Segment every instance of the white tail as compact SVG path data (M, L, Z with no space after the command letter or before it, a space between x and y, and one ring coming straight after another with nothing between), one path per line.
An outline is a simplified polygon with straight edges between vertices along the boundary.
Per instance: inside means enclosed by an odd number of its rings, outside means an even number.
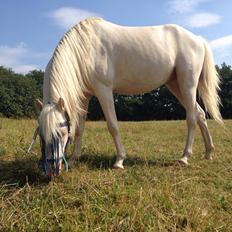
M206 109L212 118L216 120L218 123L223 124L222 117L219 110L219 107L221 103L220 98L218 94L218 92L220 89L219 85L220 83L220 79L215 67L212 53L210 48L206 41L204 41L205 53L204 63L203 66L201 76L199 82L198 88L199 94L202 99Z

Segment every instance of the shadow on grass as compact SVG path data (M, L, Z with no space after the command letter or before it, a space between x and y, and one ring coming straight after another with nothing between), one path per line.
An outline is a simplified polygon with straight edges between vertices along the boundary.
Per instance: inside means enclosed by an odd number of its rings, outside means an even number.
M22 186L26 184L41 185L46 184L51 180L44 176L42 172L39 171L38 166L38 162L37 157L28 156L23 158L10 161L4 161L0 160L0 184L5 185L10 187L17 186ZM73 169L78 168L78 166L84 164L90 169L108 169L112 168L115 161L115 157L109 156L102 154L83 154L76 163ZM136 157L127 157L124 163L125 167L136 166L150 166L167 167L175 165L175 161L171 160L155 159L147 160L146 158Z
M116 159L115 157L98 154L83 154L77 161L75 166L78 167L79 164L85 164L90 169L107 169L112 168L114 163ZM154 166L163 167L178 166L175 160L153 159L148 159L136 156L137 157L130 157L128 155L124 162L124 166L126 167L135 166Z
M33 184L37 185L49 183L49 179L44 176L38 169L38 162L36 158L28 156L29 157L25 157L11 161L6 161L0 160L0 183L1 185L5 185L9 187L20 186L22 186L28 183L29 184Z

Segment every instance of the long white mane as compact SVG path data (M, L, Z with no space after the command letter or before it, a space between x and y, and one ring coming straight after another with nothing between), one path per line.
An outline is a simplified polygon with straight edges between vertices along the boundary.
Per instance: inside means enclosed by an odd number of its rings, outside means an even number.
M55 103L62 97L65 103L65 109L70 117L71 125L71 132L73 133L77 124L78 126L78 116L84 113L83 105L82 104L84 97L84 93L88 92L87 87L90 73L94 64L92 55L93 49L95 44L96 46L97 38L93 30L94 24L100 18L89 18L79 23L70 29L63 37L60 41L55 50L53 56L49 62L45 71L43 94L43 102L46 109L46 103ZM50 120L43 119L50 114L41 114L40 118L40 122L47 125L42 126L49 131L55 131L54 127L54 123L52 123L52 118L54 121L56 117L49 116ZM49 111L47 108L45 111ZM50 125L47 123L50 122Z

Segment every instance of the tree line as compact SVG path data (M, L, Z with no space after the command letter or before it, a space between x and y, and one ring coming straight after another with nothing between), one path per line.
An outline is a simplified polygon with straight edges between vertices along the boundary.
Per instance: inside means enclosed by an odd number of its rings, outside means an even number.
M0 66L0 116L19 118L34 118L37 116L37 112L34 106L34 102L36 98L42 99L42 89L44 72L40 70L34 70L25 75L16 73L10 69ZM151 92L140 95L124 95L114 94L115 107L116 109L118 120L162 120L185 119L185 111L181 105L165 86L163 86ZM221 78L221 88L220 95L222 103L221 110L223 118L232 118L232 67L224 63L220 66L215 66ZM90 102L88 112L88 120L100 120L104 118L100 105L97 99L93 97Z

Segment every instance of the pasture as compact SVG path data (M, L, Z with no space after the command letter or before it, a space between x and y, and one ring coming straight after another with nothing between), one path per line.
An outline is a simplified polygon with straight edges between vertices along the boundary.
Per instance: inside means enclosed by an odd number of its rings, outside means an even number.
M25 152L29 146L35 128L38 123L34 120L17 120L0 118L0 231L163 231L232 231L232 146L231 142L232 134L232 120L225 121L226 131L212 120L208 122L213 138L216 149L213 161L203 160L204 147L199 128L196 132L193 155L189 160L189 167L183 167L172 165L174 160L181 157L186 137L186 121L120 122L120 130L127 154L125 162L125 170L111 170L115 157L115 148L104 122L87 122L82 148L83 154L76 166L49 183L38 170L37 165L40 154L39 141L36 142L30 155ZM71 154L72 144L67 151Z

